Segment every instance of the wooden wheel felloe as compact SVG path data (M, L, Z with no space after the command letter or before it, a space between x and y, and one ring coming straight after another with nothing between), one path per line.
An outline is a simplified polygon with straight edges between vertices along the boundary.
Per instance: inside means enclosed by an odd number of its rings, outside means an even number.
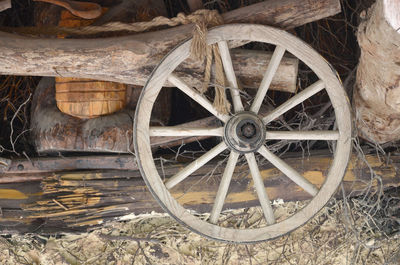
M184 42L168 54L153 72L144 88L136 109L134 142L136 155L141 172L150 190L161 206L178 221L194 231L210 238L232 242L255 242L271 239L287 233L302 225L315 215L329 200L342 180L349 158L351 147L351 120L349 102L340 81L329 65L316 51L300 40L284 31L266 26L241 24L223 26L209 30L207 38L208 44L218 44L226 76L229 83L228 91L233 106L231 114L219 114L207 97L174 75L173 71L190 55L191 40ZM173 84L186 95L221 121L225 125L215 128L190 128L179 126L170 126L158 127L150 126L150 119L153 105L163 85L167 81ZM266 140L284 140L309 140L335 142L335 148L332 164L325 175L324 183L319 187L303 176L265 145ZM155 136L212 136L221 140L216 145L181 169L171 178L164 181L157 170L151 150L150 137ZM242 40L271 44L275 46L271 60L259 88L254 94L254 99L245 101L238 85L233 68L227 41ZM172 196L170 190L178 185L182 185L191 174L213 159L217 159L224 153L227 158L218 189L215 193L214 201L209 218L200 218L192 211L185 209L179 199ZM220 220L224 204L229 195L229 186L234 177L235 167L239 160L247 163L254 189L265 223L256 228L251 227L239 228L234 226L230 227ZM326 91L332 104L336 118L336 126L327 130L309 130L301 131L269 129L275 120L321 91ZM315 73L318 80L302 90L274 109L262 112L269 86L282 58L286 53L295 56ZM277 220L259 168L260 159L265 159L312 197L309 203L291 216L283 220Z

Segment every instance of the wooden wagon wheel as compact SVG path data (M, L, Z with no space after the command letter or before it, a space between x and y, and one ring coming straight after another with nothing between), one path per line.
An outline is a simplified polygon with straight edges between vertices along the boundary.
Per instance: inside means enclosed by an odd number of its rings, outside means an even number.
M348 163L351 147L351 116L348 98L337 76L330 66L320 55L304 42L284 31L267 26L243 24L220 26L209 31L207 37L208 44L218 44L220 51L233 105L233 113L225 115L217 112L208 99L173 74L178 65L190 56L191 40L186 41L168 54L153 72L142 92L136 111L134 141L136 154L142 175L153 195L164 209L178 221L197 233L218 240L233 242L255 242L271 239L285 234L304 224L324 206L334 193L341 181ZM149 123L153 105L163 85L167 80L225 124L218 128L186 128L178 126L152 127ZM336 142L332 163L320 188L316 186L295 170L265 145L265 139L319 140ZM239 157L247 162L266 224L262 227L238 229L220 224L219 219L228 190L232 175ZM223 152L230 154L224 170L209 218L205 219L184 208L169 192L176 185L184 183L186 178ZM203 155L192 162L165 182L156 168L150 145L150 136L179 136L201 136L206 135L220 137L221 141ZM231 40L244 40L275 45L275 49L265 74L253 101L246 107L243 103L233 68L227 41ZM337 129L302 131L270 131L266 129L267 125L288 111L324 89L328 95L335 112ZM315 82L263 116L258 114L274 75L285 52L289 52L299 59L313 71L319 80ZM257 164L257 158L261 155L312 197L309 203L290 217L277 222Z

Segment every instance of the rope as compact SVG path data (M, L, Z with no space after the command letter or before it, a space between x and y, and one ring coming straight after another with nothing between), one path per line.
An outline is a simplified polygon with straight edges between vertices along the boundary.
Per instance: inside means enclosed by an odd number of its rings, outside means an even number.
M214 105L218 112L226 114L230 109L230 104L226 98L225 89L225 77L221 60L217 44L208 46L206 41L207 35L207 28L223 24L222 16L215 10L200 9L191 14L187 15L180 13L175 18L167 18L162 16L156 17L150 21L144 22L125 23L119 22L112 22L99 26L88 26L76 28L56 27L22 27L18 28L8 27L0 27L1 31L17 33L29 35L56 35L60 34L79 35L91 35L101 33L126 31L131 32L142 32L158 26L173 26L184 25L194 23L193 37L191 47L191 56L195 59L202 61L206 58L205 76L203 86L197 90L201 93L206 92L210 81L212 61L213 57L215 58L216 79Z
M221 59L218 46L217 44L213 44L212 47L215 60L215 71L216 75L215 80L216 85L215 86L215 96L213 105L219 113L226 114L228 114L230 110L231 105L230 104L226 97L225 90L225 76Z
M215 83L214 87L215 91L214 103L213 104L217 111L222 114L226 114L229 113L231 105L230 104L226 97L225 88L225 76L222 62L217 43L206 47L206 65L204 73L204 79L202 87L198 89L200 93L204 94L207 90L210 82L211 76L212 61L214 56L215 64Z

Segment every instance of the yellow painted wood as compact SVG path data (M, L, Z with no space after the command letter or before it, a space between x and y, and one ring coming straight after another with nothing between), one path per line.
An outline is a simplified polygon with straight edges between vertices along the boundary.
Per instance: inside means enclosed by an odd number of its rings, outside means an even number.
M27 199L28 197L28 195L23 193L20 191L13 189L0 189L0 199L9 199L16 200Z

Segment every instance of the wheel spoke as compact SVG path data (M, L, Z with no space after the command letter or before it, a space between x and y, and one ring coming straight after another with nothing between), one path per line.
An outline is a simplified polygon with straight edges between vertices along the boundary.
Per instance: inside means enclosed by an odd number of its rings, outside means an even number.
M223 65L226 76L229 83L229 85L233 102L233 104L235 112L243 111L244 110L243 105L241 101L236 77L234 71L233 67L230 53L228 45L226 41L221 41L219 42L218 43L218 47L220 52Z
M323 89L324 89L325 85L323 81L321 80L318 81L311 85L301 92L297 94L275 109L265 116L263 119L264 124L266 124L272 121L277 118L284 113L302 102L317 93Z
M184 81L173 74L169 74L168 81L178 88L188 96L191 98L219 119L224 122L228 122L229 116L224 114L219 113L212 104L212 103L207 100L204 96L194 89L188 86Z
M275 223L275 219L272 207L266 191L264 185L254 154L255 153L246 153L245 156L249 165L250 170L254 183L255 188L267 223L270 225Z
M339 132L337 131L320 130L320 131L316 130L314 131L267 131L266 134L266 140L338 140L339 138Z
M221 180L213 207L211 213L210 217L210 221L211 223L215 223L217 222L224 203L228 190L231 180L236 164L239 157L239 154L233 151L231 151L224 173Z
M264 146L262 146L258 151L259 153L269 161L283 173L298 185L311 195L314 196L318 193L318 188L301 175L294 169L289 165L277 156L270 151Z
M215 128L206 128L208 127L202 128L193 127L175 126L154 126L150 127L149 132L150 136L181 136L185 137L196 136L223 136L223 127Z
M165 184L165 186L169 189L170 189L179 183L195 171L201 167L216 156L227 148L226 143L222 142L216 146L206 153L194 161L192 162L180 171L169 179Z
M270 62L262 80L262 81L255 97L250 109L250 111L252 111L257 114L259 110L265 97L272 80L277 70L283 56L285 52L284 48L280 46L276 46Z

